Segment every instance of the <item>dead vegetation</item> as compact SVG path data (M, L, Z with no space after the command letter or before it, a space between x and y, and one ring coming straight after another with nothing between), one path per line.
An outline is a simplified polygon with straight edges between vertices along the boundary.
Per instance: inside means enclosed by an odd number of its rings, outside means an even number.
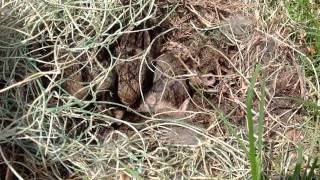
M113 7L98 3L74 3L26 6L38 13L38 18L25 11L16 14L24 4L13 9L13 3L7 2L2 4L2 8L11 11L0 24L3 29L15 28L17 36L23 36L23 42L27 47L10 46L6 49L1 46L1 63L4 85L0 90L3 95L0 102L2 123L0 137L2 161L0 175L9 180L14 176L26 178L76 179L82 176L89 179L117 178L176 179L180 178L205 179L214 177L226 179L248 178L250 172L248 158L241 145L248 142L246 122L246 99L251 77L257 64L261 65L261 73L256 84L253 113L256 127L259 114L259 99L266 98L263 140L265 151L262 158L265 163L265 174L274 176L291 175L295 156L292 151L300 142L308 149L308 131L301 129L308 111L294 99L308 100L313 97L318 89L305 77L303 68L299 65L300 48L290 41L285 17L271 16L265 19L261 11L263 3L236 1L166 1L154 1L112 1ZM15 24L3 24L7 21L24 15L23 26ZM48 16L41 8L55 12ZM266 96L261 96L260 88L265 88ZM232 134L229 125L233 127L237 134ZM66 20L56 20L60 16L65 16ZM10 37L1 41L9 44ZM22 55L16 52L21 49L25 51ZM314 149L310 149L310 154L317 154ZM272 154L266 153L273 149ZM41 22L35 22L34 17ZM223 119L227 119L229 126Z

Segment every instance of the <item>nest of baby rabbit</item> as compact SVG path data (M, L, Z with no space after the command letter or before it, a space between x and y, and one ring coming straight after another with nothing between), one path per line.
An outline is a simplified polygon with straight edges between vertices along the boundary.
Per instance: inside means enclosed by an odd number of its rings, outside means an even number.
M117 177L121 179L140 178L208 178L212 177L231 178L245 177L250 170L246 153L236 136L247 142L246 116L247 112L246 100L251 78L258 63L262 69L254 89L253 108L254 120L258 118L260 98L266 99L264 126L265 147L293 148L297 140L303 142L303 137L297 126L306 112L294 99L306 99L311 93L300 68L297 55L300 51L284 39L291 32L276 26L269 33L260 18L246 12L248 8L260 8L253 4L249 4L238 1L234 2L188 1L178 2L161 0L154 2L141 0L139 1L113 1L109 4L99 3L33 4L24 4L29 9L37 12L41 20L37 21L26 11L4 15L7 20L24 17L25 25L17 23L6 26L22 30L11 35L23 38L23 46L10 45L11 56L3 56L0 66L5 68L2 90L3 99L15 99L15 102L0 102L0 107L9 110L1 115L4 119L2 131L11 137L12 141L0 141L5 145L1 149L2 159L12 164L2 163L0 174L6 177L17 175L27 178L56 178L75 179L82 177L93 179ZM274 150L272 157L265 153L263 159L268 165L265 172L279 173L279 168L272 163L280 154ZM17 48L23 49L24 56L18 56L16 63L6 63L6 60L16 56ZM14 12L19 12L24 5L14 7L10 2L8 6ZM62 16L69 20L53 19ZM236 134L230 132L230 127L235 130ZM20 122L12 121L17 118ZM265 93L262 97L262 88Z

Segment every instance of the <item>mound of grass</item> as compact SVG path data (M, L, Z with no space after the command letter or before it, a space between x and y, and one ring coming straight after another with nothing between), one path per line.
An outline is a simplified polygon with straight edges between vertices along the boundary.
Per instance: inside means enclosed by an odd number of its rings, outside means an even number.
M107 179L113 178L128 179L208 179L212 178L235 179L267 179L277 177L281 179L311 179L320 176L318 157L320 136L319 104L320 90L318 76L319 72L320 42L319 3L304 0L263 2L259 1L218 1L124 0L61 1L55 0L2 0L0 6L0 179ZM186 116L170 116L166 119L153 114L143 114L132 107L118 101L99 100L98 86L113 76L112 72L121 60L115 49L125 34L156 29L162 29L140 57L144 59L155 46L157 38L171 32L159 48L174 54L187 66L190 59L196 63L207 58L209 66L215 66L218 73L212 72L217 83L210 89L193 86L190 102L195 104L196 108L183 108L176 110ZM65 89L65 83L73 81L79 72L86 72L88 77L95 63L103 69L91 81L80 84L89 94L85 99ZM118 117L110 112L125 108L126 116ZM201 50L207 48L218 56L201 55ZM196 76L191 69L183 78ZM103 65L96 63L101 60L108 63ZM197 105L194 95L200 99Z

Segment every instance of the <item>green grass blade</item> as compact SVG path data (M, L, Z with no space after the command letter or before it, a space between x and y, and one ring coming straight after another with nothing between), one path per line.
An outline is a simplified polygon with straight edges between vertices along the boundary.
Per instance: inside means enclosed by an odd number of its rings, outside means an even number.
M310 171L306 178L306 180L312 180L312 179L314 175L315 169L317 168L317 164L318 158L317 156L314 160L310 169Z
M249 139L249 162L250 160L252 179L255 180L259 180L260 178L260 174L258 164L256 160L255 144L254 131L253 112L252 114L253 104L254 92L254 88L257 78L258 73L260 72L260 66L258 65L251 79L250 84L247 95L246 103L247 109L247 123L249 134L248 133Z
M297 150L298 152L297 162L295 168L294 175L289 179L292 180L296 180L300 179L301 166L302 166L303 157L302 153L303 149L301 145L299 145Z
M258 131L258 141L257 145L258 149L258 155L257 159L258 163L258 167L262 168L262 161L261 163L262 158L261 158L263 146L263 139L264 125L265 111L264 106L265 108L265 95L266 97L265 90L265 82L263 77L261 84L261 93L259 106ZM261 170L260 168L258 172L261 172Z
M127 172L131 175L133 176L138 180L142 180L143 179L140 175L139 177L139 173L136 171L132 169L124 163L123 162L119 160L118 163L119 161L120 165L124 167L126 171Z

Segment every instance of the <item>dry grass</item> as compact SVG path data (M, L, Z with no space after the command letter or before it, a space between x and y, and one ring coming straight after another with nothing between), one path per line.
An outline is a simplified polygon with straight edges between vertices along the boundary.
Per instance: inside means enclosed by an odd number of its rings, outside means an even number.
M293 174L298 155L297 147L302 145L304 161L319 156L319 101L320 91L318 62L309 55L303 34L297 36L302 27L289 14L285 1L278 2L278 6L272 6L269 2L247 1L158 1L148 0L118 1L112 0L84 2L80 1L45 1L5 0L0 2L0 62L1 72L0 79L5 85L0 91L0 177L10 180L15 176L19 179L124 179L128 178L143 179L242 179L251 177L250 163L248 154L249 142L247 107L246 101L251 78L257 64L261 65L261 70L253 89L253 129L256 136L261 132L263 145L261 156L263 174L269 177L287 177ZM120 62L138 59L146 60L157 40L151 41L149 47L132 59L122 59L116 55L114 49L119 40L125 34L162 27L166 29L155 37L161 39L164 35L168 35L161 52L170 52L182 61L193 58L204 64L203 68L213 64L205 61L215 55L220 60L215 62L214 77L220 84L212 88L196 86L188 107L173 109L171 113L180 116L163 115L170 113L147 114L139 112L134 108L126 106L116 101L98 100L106 82L114 75L114 69ZM170 77L174 79L202 80L199 75L186 66L186 74ZM111 114L120 107L135 115L136 121ZM258 124L261 98L265 100L263 126L263 132ZM89 72L99 68L98 73L89 77L87 82L81 82L81 72L85 70ZM76 88L71 91L67 83L73 84ZM100 61L101 56L108 59L105 64ZM200 49L206 50L202 55ZM288 98L293 96L297 101ZM308 168L305 162L302 167ZM317 168L315 174L320 175Z

